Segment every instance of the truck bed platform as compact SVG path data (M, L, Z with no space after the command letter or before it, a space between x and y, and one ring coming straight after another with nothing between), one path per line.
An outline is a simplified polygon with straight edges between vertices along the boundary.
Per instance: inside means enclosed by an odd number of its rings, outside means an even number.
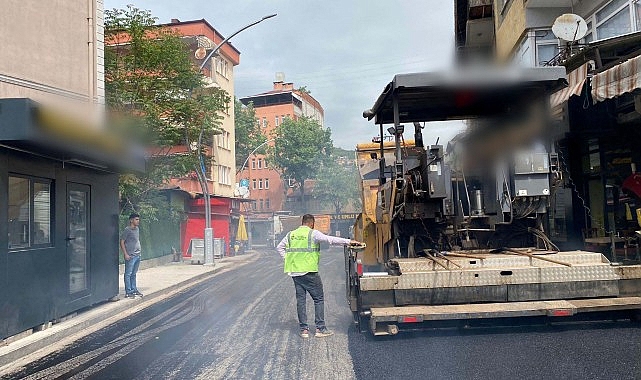
M416 306L392 307L371 307L370 324L371 331L376 335L395 335L398 331L397 323L410 323L430 321L478 319L495 318L522 317L544 316L559 317L571 316L580 313L621 310L641 309L641 297L618 297L614 298L601 298L566 300L491 303L475 304Z

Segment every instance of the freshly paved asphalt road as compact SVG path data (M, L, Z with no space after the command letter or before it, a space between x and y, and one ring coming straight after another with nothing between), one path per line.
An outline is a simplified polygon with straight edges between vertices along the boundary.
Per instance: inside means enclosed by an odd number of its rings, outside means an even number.
M403 332L397 336L380 339L358 333L351 323L351 316L344 298L343 261L341 249L333 249L323 253L321 273L325 284L327 322L337 335L322 339L311 337L306 340L298 338L293 283L281 270L281 260L276 253L266 252L257 260L217 275L209 281L125 319L118 323L80 340L68 347L28 365L6 378L48 379L52 378L97 379L376 379L641 379L641 326L628 322L516 327L493 327L414 332ZM311 298L308 302L308 316L313 320Z

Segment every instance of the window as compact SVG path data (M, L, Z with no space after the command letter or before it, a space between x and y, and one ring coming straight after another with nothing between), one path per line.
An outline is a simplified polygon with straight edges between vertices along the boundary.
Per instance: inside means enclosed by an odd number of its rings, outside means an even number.
M229 185L231 184L231 168L229 167L223 166L219 166L219 182L220 184Z
M259 127L260 129L261 123L260 118L258 118L256 119L257 127Z
M607 38L624 34L631 32L631 21L629 9L627 6L605 21L596 28L599 39Z
M8 248L13 250L34 247L43 247L51 244L52 222L52 201L51 192L52 182L48 180L14 176L9 176L8 196L9 200L8 209Z
M582 41L582 43L586 43L586 44L593 41L594 39L594 35L593 31L592 22L589 18L586 23L587 25L587 32L585 36Z
M269 178L265 178L264 183L264 189L269 189Z
M265 208L269 210L271 207L270 203L270 199L265 199Z
M629 0L612 0L601 9L595 13L595 17L597 24L607 19L619 10L623 6L628 4Z
M256 160L254 159L252 159L251 163L251 167L252 169L256 169Z
M263 189L263 179L259 179L258 182L258 187L259 189Z
M258 159L258 169L261 169L262 167L262 165L263 159Z
M262 127L265 128L267 128L268 124L267 122L267 118L265 117L263 117L263 123Z
M638 0L611 0L592 15L586 18L588 26L588 32L582 41L589 42L621 35L632 32L641 30L641 5Z
M545 30L538 30L534 33L536 44L536 65L541 66L546 64L554 58L559 52L559 41L549 28Z
M255 206L257 206L255 201L253 201L252 204L252 210L253 210L255 211L257 207Z
M262 210L264 209L264 201L263 199L259 199L259 205L260 205L259 209Z
M523 67L530 67L546 65L549 62L559 53L559 41L549 28L539 30L531 30L525 35L513 57L513 62Z
M225 149L230 149L230 136L231 136L230 132L226 131L222 131L217 137L218 142L218 146Z
M219 57L215 59L216 71L219 74L225 78L228 78L229 73L228 71L229 67L229 63L227 61L220 57Z
M257 183L256 179L252 179L252 188L255 189L257 188Z
M277 114L275 117L275 126L279 126L279 117Z

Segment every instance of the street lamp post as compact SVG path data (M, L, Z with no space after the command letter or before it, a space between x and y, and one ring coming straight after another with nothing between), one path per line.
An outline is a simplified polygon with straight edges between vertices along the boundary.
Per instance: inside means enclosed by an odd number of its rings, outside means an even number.
M259 149L263 146L271 142L275 141L275 139L267 140L259 145L251 151L245 160L243 164L236 174L241 173L244 169L250 157ZM251 218L248 212L247 219L248 245L247 249L252 249L252 240L253 238L251 230ZM249 178L251 184L251 169L249 169L250 173Z
M213 230L211 226L211 212L210 195L207 182L206 166L204 164L202 154L202 139L203 131L201 128L198 144L198 153L200 161L200 171L199 180L204 197L205 207L205 223L204 238L205 264L213 264ZM212 56L218 52L223 45L233 37L245 30L263 21L276 16L278 14L273 14L262 17L262 18L243 27L221 41L204 59L199 68L200 73Z

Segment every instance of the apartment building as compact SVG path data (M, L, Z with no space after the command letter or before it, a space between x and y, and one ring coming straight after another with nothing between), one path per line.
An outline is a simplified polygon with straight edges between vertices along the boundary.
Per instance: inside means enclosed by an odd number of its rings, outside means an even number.
M223 239L225 252L229 252L229 244L233 239L238 225L240 205L239 200L234 197L234 186L236 182L234 104L234 67L240 63L240 52L230 43L226 42L205 65L202 72L208 87L220 88L228 93L230 100L221 114L221 133L212 137L213 144L211 153L212 159L209 166L208 184L211 195L211 221L215 239ZM209 52L223 42L224 38L210 23L203 19L199 20L183 21L172 19L170 23L161 25L175 30L178 34L182 35L193 55L194 64L200 66ZM189 256L190 241L203 238L205 224L203 199L192 199L188 201L187 212L188 217L181 227L181 248L184 255ZM202 190L197 180L191 177L173 179L172 184L191 194L202 194Z
M213 161L210 167L210 190L212 194L228 197L233 197L234 184L236 183L235 174L235 139L234 116L234 67L240 63L240 52L230 43L225 43L214 57L204 66L203 71L208 86L221 88L227 92L231 100L221 115L221 133L214 136L213 157ZM161 25L175 30L187 40L188 44L194 55L194 64L201 65L205 55L223 41L224 37L210 24L205 20L180 21L172 18L171 23Z
M123 142L105 133L100 122L104 101L104 77L103 0L74 0L50 2L35 0L4 0L0 14L0 162L0 257L0 326L0 339L37 327L46 328L51 321L88 306L105 301L118 295L118 172L124 168L144 169L144 162L129 154Z
M309 117L317 121L320 125L324 127L324 111L320 103L307 92L295 89L293 83L287 83L282 80L278 80L273 83L273 89L268 92L241 98L241 102L246 105L252 102L256 113L257 123L268 140L274 139L274 130L287 118ZM240 178L249 179L251 198L256 201L253 209L258 212L273 212L285 210L285 188L293 184L287 179L281 178L280 173L268 164L264 155L257 154L250 157L246 168L239 174Z
M641 136L637 131L641 125L641 98L638 94L641 82L641 4L634 0L495 0L456 0L456 44L459 57L465 60L480 50L498 62L516 64L526 67L560 65L566 66L569 86L551 96L550 106L556 122L552 138L556 149L560 153L565 171L565 186L557 192L552 200L553 209L550 215L550 234L554 240L572 247L586 246L585 239L595 236L616 235L623 237L616 243L616 251L626 249L641 221L633 210L641 208L641 190L636 184L641 178L636 168L641 162L639 147ZM584 19L587 31L572 43L558 38L551 31L556 19L563 14L575 14Z
M254 154L248 158L248 164L244 170L238 174L240 179L245 179L249 184L251 202L248 219L251 223L251 230L252 240L259 244L273 239L273 214L292 210L287 200L291 198L294 183L290 179L282 177L280 172L270 165L263 154ZM256 122L263 133L267 138L268 142L274 138L274 131L283 121L289 118L309 117L317 121L320 125L324 127L324 110L320 103L304 89L295 89L293 83L284 81L284 75L279 73L271 91L241 98L241 102L246 105L252 103L256 113ZM306 189L310 185L306 183Z

